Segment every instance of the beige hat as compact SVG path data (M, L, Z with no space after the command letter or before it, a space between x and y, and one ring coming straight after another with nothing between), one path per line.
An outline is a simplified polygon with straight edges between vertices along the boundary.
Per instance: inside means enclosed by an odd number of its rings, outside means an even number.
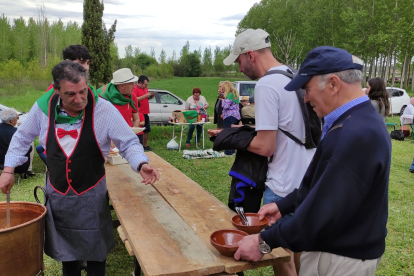
M239 55L245 53L249 51L254 51L269 47L271 46L269 38L269 34L265 31L261 29L248 29L237 36L233 45L232 53L231 51L230 55L222 62L227 66L228 66L235 62Z
M138 77L134 75L133 75L132 71L128 68L121 68L113 73L113 78L111 81L112 84L117 85L121 84L134 82L138 81Z
M248 101L249 100L249 96L243 96L242 95L241 100L245 100Z

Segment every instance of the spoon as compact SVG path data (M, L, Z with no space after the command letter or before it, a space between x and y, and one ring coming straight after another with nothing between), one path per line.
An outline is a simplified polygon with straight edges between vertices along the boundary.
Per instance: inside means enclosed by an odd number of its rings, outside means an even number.
M243 222L246 226L249 226L249 223L246 217L245 216L243 207L237 207L236 205L235 209L237 213L238 213L241 218Z
M8 192L7 195L6 214L7 212L6 219L6 227L9 228L10 226L10 192Z

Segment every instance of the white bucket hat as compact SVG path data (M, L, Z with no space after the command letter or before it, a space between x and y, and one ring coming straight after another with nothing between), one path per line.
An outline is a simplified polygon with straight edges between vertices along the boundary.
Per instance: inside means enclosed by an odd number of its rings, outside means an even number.
M132 71L128 68L121 68L113 73L113 78L111 81L112 84L117 85L127 83L136 82L138 81L138 77L134 75L133 75Z
M246 53L249 51L254 51L270 47L271 46L269 38L269 34L265 31L261 29L248 29L237 36L233 45L232 53L231 51L230 55L222 62L227 66L233 64L238 57L242 54Z

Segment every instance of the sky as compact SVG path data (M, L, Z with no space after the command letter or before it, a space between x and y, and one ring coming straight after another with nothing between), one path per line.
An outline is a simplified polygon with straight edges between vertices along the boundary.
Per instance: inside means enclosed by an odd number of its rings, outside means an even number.
M217 46L222 48L234 42L235 34L239 22L249 10L258 0L211 0L207 1L191 0L152 0L148 1L130 0L104 0L105 7L103 19L108 29L117 19L117 30L115 34L115 42L118 46L120 58L125 55L125 47L130 44L134 47L139 47L142 52L150 53L153 46L157 59L163 48L169 58L172 54L174 49L178 58L182 48L188 39L190 46L190 51L198 50L201 45L202 52L206 47L211 46L212 50ZM46 16L50 22L60 19L65 23L75 21L80 24L83 22L83 0L0 0L0 12L10 19L22 17L26 19L30 17L36 17L37 10L40 5L44 4L46 9Z

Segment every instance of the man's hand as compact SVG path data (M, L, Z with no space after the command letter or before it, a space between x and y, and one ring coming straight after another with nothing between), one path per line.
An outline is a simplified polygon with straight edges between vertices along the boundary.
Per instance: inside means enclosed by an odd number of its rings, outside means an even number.
M268 220L268 226L270 226L274 224L278 220L282 217L282 216L276 204L277 203L270 203L263 206L262 207L258 212L259 218L261 221L265 216Z
M145 183L145 185L149 184L153 184L155 181L159 180L159 174L157 170L153 168L149 165L147 164L143 164L145 165L142 165L140 173L143 179L141 182L141 183Z
M7 173L3 171L3 172L0 177L0 188L3 193L6 194L10 191L13 186L15 180L14 173Z
M150 92L145 95L149 95L147 97L148 99L152 99L155 95L155 93L154 92Z
M264 254L259 251L259 234L254 234L256 235L250 235L245 237L238 243L239 247L234 256L235 259L238 260L254 261L255 262L261 260Z

